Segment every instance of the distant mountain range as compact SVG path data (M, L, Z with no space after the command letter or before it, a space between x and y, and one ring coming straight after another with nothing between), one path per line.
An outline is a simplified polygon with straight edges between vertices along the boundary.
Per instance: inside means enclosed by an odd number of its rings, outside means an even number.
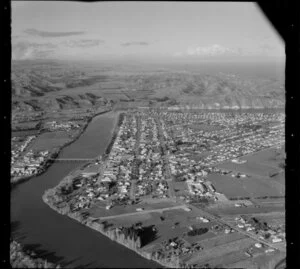
M107 69L86 67L55 62L31 61L20 61L12 63L12 109L20 111L54 109L62 109L76 107L88 107L97 104L106 104L112 100L115 103L130 102L134 107L134 102L142 101L146 104L153 106L165 106L188 105L201 108L283 108L285 103L285 95L283 82L276 78L249 77L218 72L214 74L198 74L197 72L177 71L170 69L154 68L144 71L136 69L124 68L123 64L121 68L116 65Z

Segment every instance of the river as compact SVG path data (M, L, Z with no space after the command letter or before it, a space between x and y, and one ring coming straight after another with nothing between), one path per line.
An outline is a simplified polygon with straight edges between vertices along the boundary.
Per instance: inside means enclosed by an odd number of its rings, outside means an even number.
M45 173L26 182L17 185L11 192L11 230L13 238L27 248L32 250L42 257L47 259L52 262L59 263L64 267L79 268L131 268L138 267L155 268L160 267L157 263L145 259L134 252L116 243L99 233L63 215L59 214L47 206L42 200L42 196L45 190L58 184L64 176L79 165L78 163L54 163ZM109 112L94 118L79 139L61 151L59 158L92 158L104 153L106 147L109 143L114 125L114 120Z

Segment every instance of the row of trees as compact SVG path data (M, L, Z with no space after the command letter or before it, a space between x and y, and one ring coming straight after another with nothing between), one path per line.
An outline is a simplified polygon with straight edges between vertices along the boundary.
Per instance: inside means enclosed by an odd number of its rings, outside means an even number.
M88 225L107 235L110 239L114 240L133 249L138 249L144 246L157 238L157 231L154 227L154 225L142 227L141 223L137 223L129 227L124 227L116 228L112 227L113 225L106 222L106 221L99 223L96 221L88 223Z
M173 268L171 267L179 268L183 268L183 264L180 263L180 260L178 256L173 254L174 253L169 253L167 256L163 251L159 250L152 253L152 259L156 260L160 262L166 266L166 267Z
M259 220L254 217L252 219L251 217L248 221L248 223L249 223L253 226L256 228L254 229L261 230L267 231L269 228L267 223L265 222L263 222Z
M142 244L141 243L141 237L139 234L137 229L132 226L132 227L125 228L127 227L119 228L110 228L107 223L99 223L98 228L112 240L116 241L122 244L127 246L132 249L137 249L141 248Z

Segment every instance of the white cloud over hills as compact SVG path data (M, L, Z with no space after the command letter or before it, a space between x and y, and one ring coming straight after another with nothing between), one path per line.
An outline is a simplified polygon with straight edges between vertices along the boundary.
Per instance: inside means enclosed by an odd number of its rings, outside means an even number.
M190 56L196 55L197 56L210 56L229 55L236 55L240 54L239 50L225 47L222 46L217 44L214 44L214 45L206 47L201 47L199 46L195 48L188 48L186 54Z
M220 58L218 57L225 58L231 57L234 58L240 57L261 56L265 57L272 56L282 56L282 49L272 45L262 43L264 44L257 44L257 46L249 47L227 47L217 44L209 46L204 46L190 47L184 52L178 52L172 55L175 57L187 57Z
M47 42L49 43L38 43L23 41L21 41L14 44L12 44L12 59L15 60L19 60L37 58L48 58L48 57L53 55L54 52L57 47L57 45Z

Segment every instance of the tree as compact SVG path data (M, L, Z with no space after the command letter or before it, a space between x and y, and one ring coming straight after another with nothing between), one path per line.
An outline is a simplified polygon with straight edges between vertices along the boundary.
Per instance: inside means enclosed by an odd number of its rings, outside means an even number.
M139 237L137 237L136 243L136 247L139 248L141 248L141 238Z

